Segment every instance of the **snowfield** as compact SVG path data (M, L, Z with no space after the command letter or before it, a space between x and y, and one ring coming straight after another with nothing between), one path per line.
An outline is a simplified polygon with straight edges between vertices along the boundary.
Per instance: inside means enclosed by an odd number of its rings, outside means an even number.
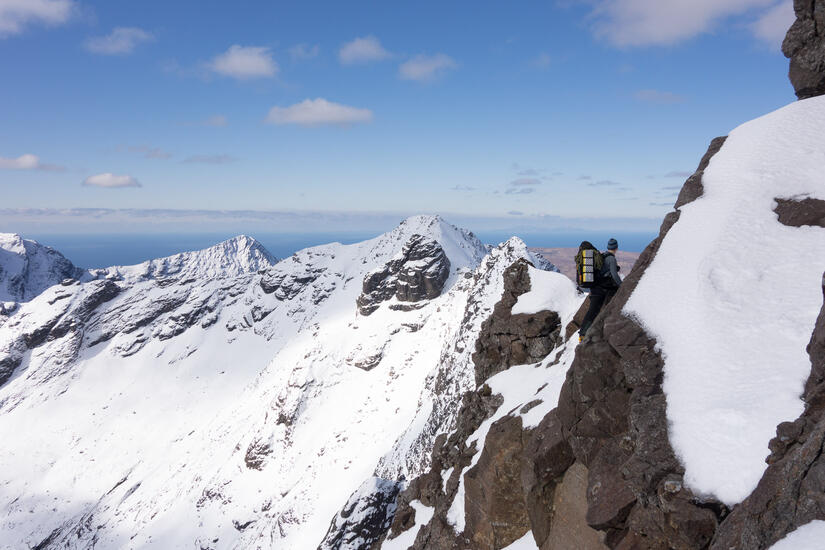
M806 350L821 304L821 279L825 249L825 229L816 226L790 227L778 222L775 198L798 199L806 198L825 199L825 96L800 101L736 128L703 174L704 196L681 208L681 217L665 238L657 255L622 311L635 318L656 338L665 362L664 386L672 446L685 466L687 484L697 493L711 495L730 506L751 494L766 468L767 446L779 422L795 420L804 409L800 396L811 365Z
M470 233L429 215L409 218L388 234L354 245L331 244L304 250L274 265L255 245L243 239L174 261L151 262L127 268L110 268L102 280L58 284L5 316L0 328L0 372L11 372L0 389L0 549L34 546L85 548L271 548L302 550L318 547L336 513L359 487L376 472L413 477L428 467L431 442L437 433L451 430L463 392L474 388L470 355L480 326L502 294L502 271L520 257L532 259L523 242L514 238L491 251ZM359 315L356 303L365 276L397 256L406 242L416 233L439 242L450 261L450 273L440 296L409 306L392 297L369 316Z

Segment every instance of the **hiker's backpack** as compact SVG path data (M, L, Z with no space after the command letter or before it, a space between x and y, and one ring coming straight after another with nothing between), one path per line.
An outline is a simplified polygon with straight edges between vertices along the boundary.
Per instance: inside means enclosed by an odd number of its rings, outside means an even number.
M580 244L579 250L575 258L576 263L577 283L581 288L591 288L597 284L600 280L604 264L604 256L590 243L585 241Z

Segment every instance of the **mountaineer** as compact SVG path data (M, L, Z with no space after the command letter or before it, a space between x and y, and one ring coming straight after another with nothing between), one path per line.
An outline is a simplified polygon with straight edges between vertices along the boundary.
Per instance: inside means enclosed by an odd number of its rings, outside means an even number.
M577 271L577 282L581 288L590 288L590 305L581 326L579 333L579 341L583 339L587 331L603 306L614 296L622 281L618 273L619 269L615 254L618 249L618 242L612 237L608 242L606 252L601 253L587 241L582 242L576 257Z

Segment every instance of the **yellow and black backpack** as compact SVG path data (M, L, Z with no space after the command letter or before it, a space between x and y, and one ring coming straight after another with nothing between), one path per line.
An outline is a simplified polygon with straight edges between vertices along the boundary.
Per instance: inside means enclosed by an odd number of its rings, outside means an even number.
M599 282L604 263L603 255L588 241L583 241L575 258L576 263L577 283L581 288L590 288L594 286Z

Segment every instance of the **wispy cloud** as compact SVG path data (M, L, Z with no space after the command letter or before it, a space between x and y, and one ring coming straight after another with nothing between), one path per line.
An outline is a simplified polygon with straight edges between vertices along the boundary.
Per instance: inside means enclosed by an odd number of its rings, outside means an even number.
M172 158L173 154L160 148L143 145L139 145L137 146L130 146L126 149L130 152L142 154L146 159L167 159Z
M0 5L0 38L22 33L26 27L32 24L40 24L54 26L65 23L71 18L76 6L72 0L1 0Z
M652 89L638 90L634 95L635 99L644 102L658 104L675 104L684 103L685 99L683 96L670 92Z
M513 216L523 216L524 214L524 212L515 210L510 210L512 211L508 211L507 214Z
M188 157L182 161L184 163L193 164L205 164L218 165L236 162L238 159L230 155L224 154L209 154L205 155L195 155Z
M434 55L419 55L401 64L399 68L399 77L405 80L411 80L421 82L427 82L435 80L450 70L457 67L457 63L449 56L443 53L439 53Z
M228 125L228 120L227 116L218 114L219 115L213 115L202 121L200 125L204 126L213 127L224 127Z
M293 61L299 61L308 60L317 57L320 52L320 45L317 44L313 45L309 45L305 43L301 43L293 46L288 49L288 53Z
M590 18L593 23L593 30L596 35L619 47L675 44L712 30L722 21L730 17L744 14L756 9L761 9L775 4L775 0L672 0L665 2L658 0L598 0L591 14ZM766 25L772 28L774 24Z
M15 158L10 158L0 157L0 169L17 170L34 170L54 172L62 172L67 169L63 166L45 163L42 163L37 155L30 154L24 154Z
M142 187L138 180L131 176L125 175L117 175L110 173L103 173L87 177L81 184L87 186L106 188Z
M505 192L505 194L509 195L526 194L530 194L536 191L535 187L509 187Z
M312 126L331 125L346 126L358 123L364 123L372 121L373 113L368 109L354 107L331 102L321 98L305 100L287 107L276 106L271 108L264 122L277 125L294 124L304 126Z
M124 55L132 53L138 45L154 40L154 36L150 33L142 29L133 27L117 27L108 35L90 38L85 43L85 47L89 52L105 55Z
M392 57L392 53L385 49L374 35L364 37L359 37L342 45L338 53L339 61L345 65L365 63L384 60Z
M688 171L672 171L667 173L664 177L671 178L686 178L692 175L692 172Z
M601 187L620 186L620 183L612 180L608 180L604 179L606 180L601 180L589 183L586 185L593 187Z
M232 45L227 51L215 57L208 65L210 70L221 75L242 80L273 77L279 72L279 66L273 58L270 48L266 47Z
M751 25L751 29L755 37L763 42L767 47L779 49L789 28L795 19L793 4L790 0L783 0L765 12Z
M471 186L455 185L456 186L450 187L450 190L455 191L472 191L476 190L476 188Z
M592 176L588 175L582 175L577 178L578 181L587 181L592 180Z
M541 185L542 181L537 178L520 178L510 182L509 185L514 187L533 186Z

